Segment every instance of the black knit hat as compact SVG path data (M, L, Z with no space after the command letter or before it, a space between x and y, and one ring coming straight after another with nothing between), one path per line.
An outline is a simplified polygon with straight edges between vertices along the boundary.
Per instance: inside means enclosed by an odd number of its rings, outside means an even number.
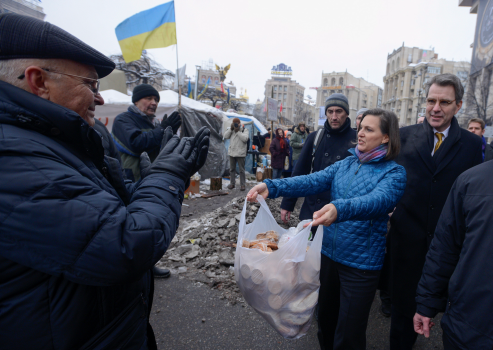
M115 63L107 57L101 53L67 32L60 28L47 22L30 17L10 13L0 15L0 60L19 59L31 58L34 59L67 59L94 67L97 73L99 78L105 77L113 71L115 67Z
M346 96L340 93L334 93L327 98L325 102L325 114L327 110L327 109L332 106L337 106L343 108L349 116L349 105L348 100Z
M141 99L150 96L156 96L159 103L160 97L160 96L158 92L152 85L146 84L140 84L134 88L132 97L132 101L134 104Z

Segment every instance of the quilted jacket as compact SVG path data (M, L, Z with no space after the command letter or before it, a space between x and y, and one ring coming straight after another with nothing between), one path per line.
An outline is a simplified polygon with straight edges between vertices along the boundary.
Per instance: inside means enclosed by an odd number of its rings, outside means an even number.
M362 164L354 154L354 149L350 149L353 155L322 170L312 174L279 180L265 180L269 191L269 198L275 198L280 196L297 197L312 195L330 189L332 194L332 203L337 209L337 218L335 223L330 226L324 228L324 233L322 253L333 260L347 266L364 270L382 270L385 251L385 236L387 231L388 213L391 212L403 194L406 184L406 173L404 168L393 161L375 160Z
M238 131L234 131L228 128L224 134L224 139L230 139L230 142L228 150L228 156L233 157L246 157L247 153L247 144L249 136L248 129L242 127L242 130Z
M0 83L0 349L148 349L147 328L151 289L150 270L166 251L178 227L185 182L171 175L150 174L138 184L125 206L124 196L116 189L124 187L120 168L112 173L101 143L101 136L74 112L4 82Z

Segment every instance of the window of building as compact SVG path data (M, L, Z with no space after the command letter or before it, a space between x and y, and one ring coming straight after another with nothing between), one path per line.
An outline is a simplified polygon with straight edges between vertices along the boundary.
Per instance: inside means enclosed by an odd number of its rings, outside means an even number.
M342 76L339 80L339 85L343 85L344 80L343 80Z
M284 92L287 92L287 86L284 86Z
M440 74L440 67L430 67L432 66L428 67L427 72L429 73L436 74Z
M277 86L273 86L273 91L277 91Z
M336 92L341 93L342 93L342 90L339 90Z
M408 57L408 63L412 63L412 54L409 54Z
M467 78L468 76L468 72L466 71L459 71L458 70L457 75L459 78L459 79L463 80Z
M277 94L274 93L273 96L274 99L277 98Z
M403 87L404 83L403 79L402 81L401 79L401 87Z
M328 86L328 80L326 77L324 80L324 86Z
M336 79L334 78L332 78L331 81L331 86L335 86Z
M284 95L284 100L286 100L287 96L286 92Z

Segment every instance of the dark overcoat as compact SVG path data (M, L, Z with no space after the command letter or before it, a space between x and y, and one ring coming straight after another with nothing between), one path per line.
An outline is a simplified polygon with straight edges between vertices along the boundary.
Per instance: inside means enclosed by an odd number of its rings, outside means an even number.
M398 204L391 218L390 240L392 303L398 313L413 317L416 310L415 298L416 290L424 264L427 251L433 237L438 220L450 190L454 182L461 173L474 166L482 163L482 147L480 138L468 131L459 127L457 119L453 117L448 136L434 155L430 155L434 145L434 136L433 129L425 119L424 123L400 128L401 150L396 162L405 167L407 174L407 183L404 195Z

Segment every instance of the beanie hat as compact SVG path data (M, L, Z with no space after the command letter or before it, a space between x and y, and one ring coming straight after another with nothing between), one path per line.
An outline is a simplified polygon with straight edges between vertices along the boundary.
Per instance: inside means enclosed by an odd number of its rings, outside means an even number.
M149 96L153 96L157 97L159 103L160 97L160 96L158 92L152 85L146 84L140 84L134 88L132 97L132 101L134 104L141 99Z
M360 115L369 110L368 108L361 108L361 109L357 111L356 116L356 117Z
M334 93L327 98L325 102L325 114L329 107L336 106L343 108L349 116L349 105L348 100L346 96L340 93Z

